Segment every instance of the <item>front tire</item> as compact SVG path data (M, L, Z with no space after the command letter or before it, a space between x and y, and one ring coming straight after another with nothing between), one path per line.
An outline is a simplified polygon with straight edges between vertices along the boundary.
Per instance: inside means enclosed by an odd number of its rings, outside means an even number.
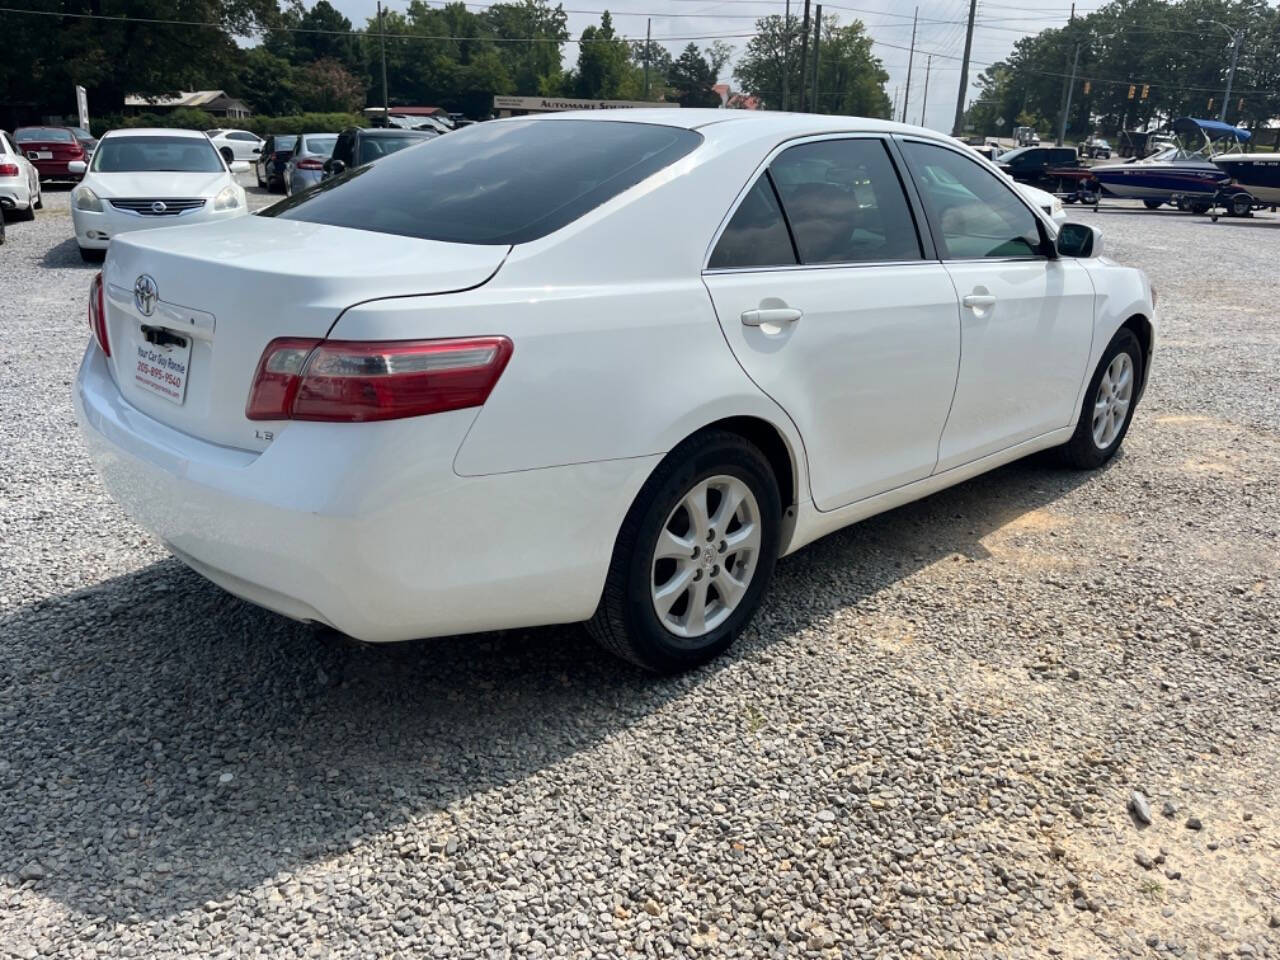
M738 434L710 430L684 441L664 459L637 496L618 533L601 601L587 628L602 647L654 673L672 673L695 667L725 652L751 620L766 590L777 557L781 524L780 488L768 462L759 449Z
M1154 210L1159 208L1164 205L1164 201L1151 199L1147 199L1142 201L1147 210Z
M80 246L79 250L82 260L87 263L101 263L105 260L106 252L105 250L87 248Z
M1135 334L1128 328L1121 328L1112 339L1102 356L1086 391L1084 404L1075 430L1070 440L1059 449L1063 463L1077 469L1096 469L1108 462L1120 448L1131 422L1136 407L1144 369L1144 359L1141 346Z

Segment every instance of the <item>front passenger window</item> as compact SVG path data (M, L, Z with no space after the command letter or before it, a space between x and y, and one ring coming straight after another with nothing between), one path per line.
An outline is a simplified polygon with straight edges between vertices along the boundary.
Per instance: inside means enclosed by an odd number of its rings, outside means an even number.
M977 163L947 148L915 141L903 141L902 146L932 225L942 236L935 235L943 259L1023 258L1041 255L1042 241L1038 219L1013 193L1011 187Z

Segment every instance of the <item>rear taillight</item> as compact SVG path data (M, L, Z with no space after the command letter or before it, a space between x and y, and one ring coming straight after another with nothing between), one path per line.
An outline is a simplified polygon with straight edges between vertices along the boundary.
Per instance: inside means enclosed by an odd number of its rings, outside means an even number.
M13 177L19 175L19 169L16 164L6 163L0 163L0 177Z
M106 357L111 355L107 329L104 294L104 286L101 272L98 272L91 283L88 311L89 325L95 340Z
M367 422L423 415L483 405L504 369L514 348L507 337L479 337L462 339L371 342L278 338L267 345L257 368L245 412L249 420L287 419L338 422Z
M315 158L304 158L297 161L296 168L299 169L318 171L323 170L323 161Z

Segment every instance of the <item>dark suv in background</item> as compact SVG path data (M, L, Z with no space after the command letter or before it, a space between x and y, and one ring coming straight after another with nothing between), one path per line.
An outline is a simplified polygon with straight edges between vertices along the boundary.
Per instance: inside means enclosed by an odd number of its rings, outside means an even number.
M376 161L382 157L418 143L439 136L437 132L422 130L408 130L393 128L353 128L342 131L339 135L330 158L323 165L325 179L338 175L348 169Z
M263 143L261 151L254 163L258 186L272 191L279 190L283 191L285 187L284 174L285 168L292 156L297 135L268 135Z

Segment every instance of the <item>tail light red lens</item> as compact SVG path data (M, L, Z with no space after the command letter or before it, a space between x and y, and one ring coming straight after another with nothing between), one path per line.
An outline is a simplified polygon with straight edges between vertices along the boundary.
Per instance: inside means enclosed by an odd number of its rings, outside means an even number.
M11 177L18 176L19 172L19 168L16 164L8 163L0 163L0 177Z
M483 405L504 370L514 347L507 337L480 337L461 339L371 342L279 338L268 344L258 365L245 413L250 420L289 419L334 422L369 422L430 414Z
M315 158L305 158L297 160L296 168L306 170L318 171L323 169L323 161Z
M88 322L95 340L100 348L107 357L111 355L108 335L105 309L104 286L101 271L95 275L91 283L88 311Z

